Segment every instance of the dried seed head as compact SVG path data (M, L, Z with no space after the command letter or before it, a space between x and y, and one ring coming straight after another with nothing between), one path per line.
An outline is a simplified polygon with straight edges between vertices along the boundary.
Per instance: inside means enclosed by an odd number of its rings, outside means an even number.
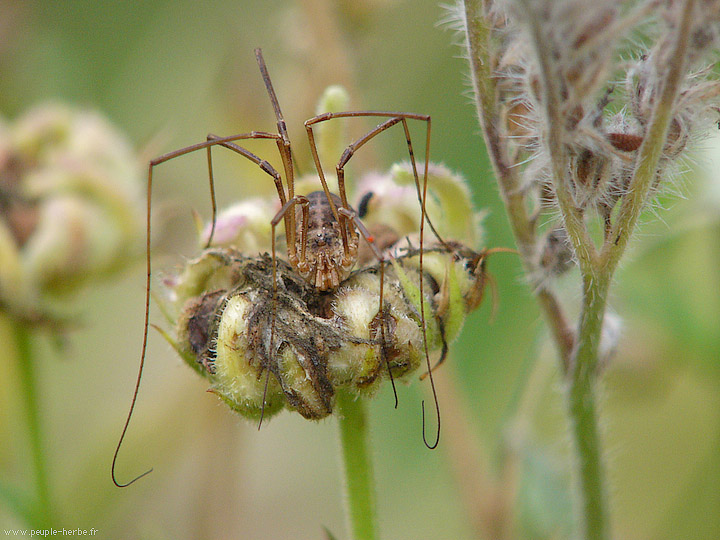
M608 140L613 147L624 152L631 152L639 149L643 140L643 136L629 133L608 133L607 136Z
M543 91L552 91L555 99L565 111L575 111L566 117L582 116L578 109L587 98L596 95L607 79L618 39L622 36L622 27L616 24L618 17L618 2L594 2L590 0L575 1L562 0L553 2L539 1L520 6L510 2L515 20L524 23L519 27L528 33L518 33L514 39L525 44L522 59L516 63L524 68L527 92L532 101L537 104L543 102L537 68L540 63L548 70L553 87Z
M612 172L610 159L600 153L587 148L577 148L573 147L570 156L571 178L574 184L576 205L581 209L598 200L603 194L611 178Z

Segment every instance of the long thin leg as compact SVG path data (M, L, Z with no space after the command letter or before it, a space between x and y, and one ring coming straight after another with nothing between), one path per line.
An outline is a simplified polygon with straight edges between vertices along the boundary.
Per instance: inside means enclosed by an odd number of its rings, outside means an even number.
M431 370L427 340L423 285L423 259L424 225L426 220L440 242L446 245L435 229L426 213L427 181L429 162L431 122L430 116L410 113L379 111L349 111L336 113L331 112L322 114L306 121L305 124L311 146L312 154L324 188L327 193L327 186L323 175L312 132L312 125L335 118L350 117L387 117L388 119L374 128L347 147L336 167L341 200L344 206L348 208L344 182L344 167L357 150L373 138L398 123L402 123L405 135L419 202L421 206L421 214L419 230L420 240L419 262L420 282L419 281L421 323L425 356L437 415L437 434L435 442L431 445L427 442L425 434L425 422L424 401L422 405L423 417L423 439L427 447L431 449L435 448L439 442L440 426L440 416L439 405ZM422 190L420 184L410 133L407 122L408 118L426 122L426 140ZM380 308L382 311L382 295Z
M288 256L294 266L302 266L306 261L306 255L307 235L309 216L309 201L305 196L297 195L287 201L272 219L271 223L273 238L273 243L275 236L275 228L281 219L283 219L296 204L300 204L302 207L301 249L299 257L294 252ZM275 253L273 249L273 260L275 257Z
M427 183L429 160L431 125L431 116L422 114L387 111L346 111L344 112L327 112L307 120L305 124L314 159L324 190L328 191L322 169L319 162L311 125L338 118L359 117L373 117L388 118L391 119L379 125L360 138L346 149L337 167L342 169L352 156L355 151L375 136L401 121L402 121L419 203L422 204L420 182L410 134L406 120L417 120L426 122L425 158L423 176L423 184ZM439 242L448 247L431 222L430 217L426 215L425 218ZM339 187L341 199L343 199L344 185L344 172L341 187L339 178Z
M360 234L365 240L379 262L380 272L379 299L380 307L376 316L380 321L380 329L381 335L380 352L381 360L386 364L393 391L395 402L395 408L398 408L398 400L397 391L387 355L386 346L386 327L384 317L384 270L386 259L377 247L374 236L370 233L354 211L346 208L341 208L337 211L348 220L353 222Z
M312 126L307 123L311 120L307 120L305 124L307 134L310 145L312 155L322 186L324 192L328 201L331 211L335 219L340 223L340 219L337 210L336 206L331 196L330 192L319 157L313 131Z
M112 481L118 487L127 487L152 471L152 468L137 476L125 484L118 482L115 469L118 455L128 429L137 400L147 352L150 302L151 270L151 222L153 171L156 166L178 157L200 150L216 146L231 145L230 148L257 164L261 169L275 178L277 173L270 164L241 147L232 143L239 140L252 139L269 139L278 140L278 134L265 132L254 131L249 133L234 135L227 137L214 138L170 152L149 162L146 201L146 290L143 337L140 362L131 405L113 456L111 468ZM210 178L209 185L211 192L213 219L213 228L216 212L216 207L212 171L210 168Z
M309 200L303 196L295 196L284 204L271 221L272 237L271 241L272 247L272 300L270 330L269 351L270 361L273 362L274 348L274 338L277 303L277 265L275 239L276 235L275 230L277 225L289 211L295 212L294 206L298 204L302 205L302 216L303 224L301 258L303 263L305 260L305 246L307 242L307 227L309 212ZM270 369L267 365L267 371L263 394L263 399L260 418L258 424L258 430L260 429L264 416L265 405L270 373Z
M282 182L281 175L274 169L270 163L260 158L238 145L232 142L221 142L223 138L213 134L208 134L207 141L216 141L218 145L225 147L238 153L249 159L259 165L261 169L272 176L282 205L286 203L287 199ZM208 146L208 155L209 173L211 180L211 185L214 185L212 178L212 171L211 152L212 146Z
M474 285L475 292L473 296L473 305L478 306L483 300L486 285L490 286L492 302L490 321L492 322L496 314L499 304L499 300L496 281L492 275L486 271L486 267L487 257L495 253L518 253L516 249L510 248L499 247L482 250L475 262L474 274L476 285ZM448 351L444 335L442 330L441 335L443 342L443 349L440 358L432 367L433 372L445 361ZM425 379L428 375L427 372L420 376L421 380Z
M261 74L274 111L279 135L278 146L282 160L288 189L288 201L294 197L294 176L292 151L285 121L275 92L260 48L256 48L254 51ZM295 217L292 213L288 218L290 232L287 235L287 241L288 245L295 243Z
M249 159L259 165L261 169L272 176L280 199L281 205L285 205L287 201L292 196L286 195L280 174L266 161L261 159L238 145L231 142L221 142L219 145L234 151ZM285 221L288 253L290 257L296 256L295 230L295 223L294 214L290 213L285 215ZM212 146L208 146L207 151L208 167L213 205L213 218L211 228L211 232L206 247L211 244L215 226L215 205L213 171L212 163L211 150ZM209 133L206 139L209 141L214 140L218 142L221 138ZM282 141L279 135L276 135L276 141L280 150L282 147Z

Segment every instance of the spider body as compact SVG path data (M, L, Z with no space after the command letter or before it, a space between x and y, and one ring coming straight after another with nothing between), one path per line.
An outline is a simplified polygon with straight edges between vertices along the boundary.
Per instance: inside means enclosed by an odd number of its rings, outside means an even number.
M296 205L295 213L296 231L296 250L289 252L289 261L298 274L322 292L337 288L349 275L356 263L358 256L359 234L355 225L346 223L344 235L342 225L335 217L329 200L324 191L315 191L304 197L308 201L306 205ZM331 192L330 198L336 208L343 206L340 197Z

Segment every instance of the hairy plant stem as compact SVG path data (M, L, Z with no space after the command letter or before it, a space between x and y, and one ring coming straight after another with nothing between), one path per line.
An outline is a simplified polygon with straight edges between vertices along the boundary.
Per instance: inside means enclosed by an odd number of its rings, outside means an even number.
M596 404L596 367L610 275L607 271L598 276L598 252L589 233L581 211L574 203L570 181L567 175L567 160L563 138L564 132L555 73L547 53L552 50L540 28L540 17L533 15L531 2L521 0L524 9L528 10L527 22L530 38L537 56L548 134L547 143L552 165L554 187L564 226L574 250L583 280L583 303L577 335L576 348L571 355L569 364L564 364L567 383L567 408L576 460L576 474L580 529L585 540L604 540L609 538L610 530L604 470Z
M594 396L594 369L584 369L596 364L598 344L605 304L605 294L597 295L591 279L585 281L586 289L585 302L577 343L564 314L561 304L552 291L540 284L535 287L535 294L558 349L563 372L571 375L568 396L568 414L572 423L581 493L580 520L585 526L585 538L602 539L607 537L607 524L604 482ZM509 219L527 275L536 275L537 245L535 225L528 211L524 193L521 188L516 169L510 167L497 128L500 124L496 104L496 91L491 74L492 60L490 53L489 30L482 16L480 0L465 0L465 15L468 51L479 119ZM581 216L571 211L568 189L559 194L564 211L563 215L574 246L579 246L590 240ZM590 242L591 248L584 251L586 257L581 257L585 270L590 270L596 260L594 245ZM554 133L556 151L560 149L560 137ZM556 164L559 171L562 164Z
M483 135L510 223L527 276L535 275L535 261L537 257L537 244L534 218L529 214L525 199L525 195L517 174L518 169L511 167L497 130L500 120L496 105L496 89L492 75L493 61L489 54L489 29L485 20L482 16L482 0L465 0L464 9L471 76L475 97L477 112ZM573 332L568 324L563 310L553 291L538 282L533 285L535 295L551 331L564 365L568 365L574 342Z
M31 517L33 527L46 529L52 522L52 517L47 470L42 438L42 428L40 419L36 368L32 350L32 332L22 321L12 321L21 395L25 412L25 418L30 446L30 454L33 473L34 509Z
M579 506L581 511L580 526L585 540L602 540L610 538L610 530L607 495L596 404L596 378L600 340L610 279L606 274L602 279L583 278L583 306L579 326L577 348L572 357L571 368L567 374L567 399L572 438L576 455Z
M377 525L374 480L366 410L364 401L343 390L339 390L336 399L338 422L343 461L345 499L349 531L353 540L376 540L377 536Z
M637 159L637 165L627 193L622 200L610 232L599 251L589 234L582 211L574 204L564 147L561 109L557 101L556 76L547 53L553 49L547 44L537 16L531 14L535 4L524 0L518 0L526 14L525 18L530 39L536 52L543 98L542 102L548 130L546 141L552 164L553 183L564 225L579 263L583 284L582 310L576 333L572 332L565 319L562 307L553 292L540 285L536 286L535 293L558 349L567 383L567 408L576 457L581 534L585 540L605 540L611 536L596 401L597 370L603 322L612 277L657 177L658 165L665 144L674 106L684 75L684 66L692 22L693 0L688 0L675 8L683 10L667 58L668 68ZM493 76L492 32L483 14L483 2L479 0L464 0L467 45L479 119L512 229L528 276L537 273L537 242L534 221L527 211L527 202L516 171L508 160L499 129L501 117L496 107L497 96Z
M567 158L563 138L564 132L563 127L564 123L558 98L560 93L556 87L556 74L552 68L552 61L549 55L552 48L545 41L545 36L541 30L539 14L533 14L534 4L528 0L517 0L527 12L527 25L539 67L539 72L547 130L547 147L551 158L553 177L553 185L562 216L565 229L571 242L582 273L587 275L593 272L593 266L597 258L595 246L589 234L583 218L583 212L575 205L572 194L570 180L567 176Z
M691 34L692 16L695 0L685 0L679 26L674 35L675 40L667 61L668 69L664 78L662 90L656 98L656 105L642 145L639 150L636 169L627 194L623 198L618 215L608 239L602 249L600 262L608 273L613 273L630 239L630 234L634 228L657 176L658 164L665 144L674 106L682 83L684 79L685 59Z

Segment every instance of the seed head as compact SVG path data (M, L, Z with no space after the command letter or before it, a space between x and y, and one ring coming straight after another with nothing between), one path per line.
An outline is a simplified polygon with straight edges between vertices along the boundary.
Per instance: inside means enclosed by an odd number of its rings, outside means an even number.
M498 140L502 141L505 165L522 169L523 186L538 211L554 223L562 214L556 193L560 188L585 220L598 218L607 235L612 228L616 206L632 189L640 151L663 90L671 53L675 47L683 2L597 2L590 0L510 0L483 3L483 13L490 32L488 56L496 92ZM677 177L691 151L720 118L720 86L715 71L720 35L720 4L717 0L696 2L681 88L673 107L672 117L660 157L656 178L642 203L648 204ZM462 19L462 9L454 15Z

